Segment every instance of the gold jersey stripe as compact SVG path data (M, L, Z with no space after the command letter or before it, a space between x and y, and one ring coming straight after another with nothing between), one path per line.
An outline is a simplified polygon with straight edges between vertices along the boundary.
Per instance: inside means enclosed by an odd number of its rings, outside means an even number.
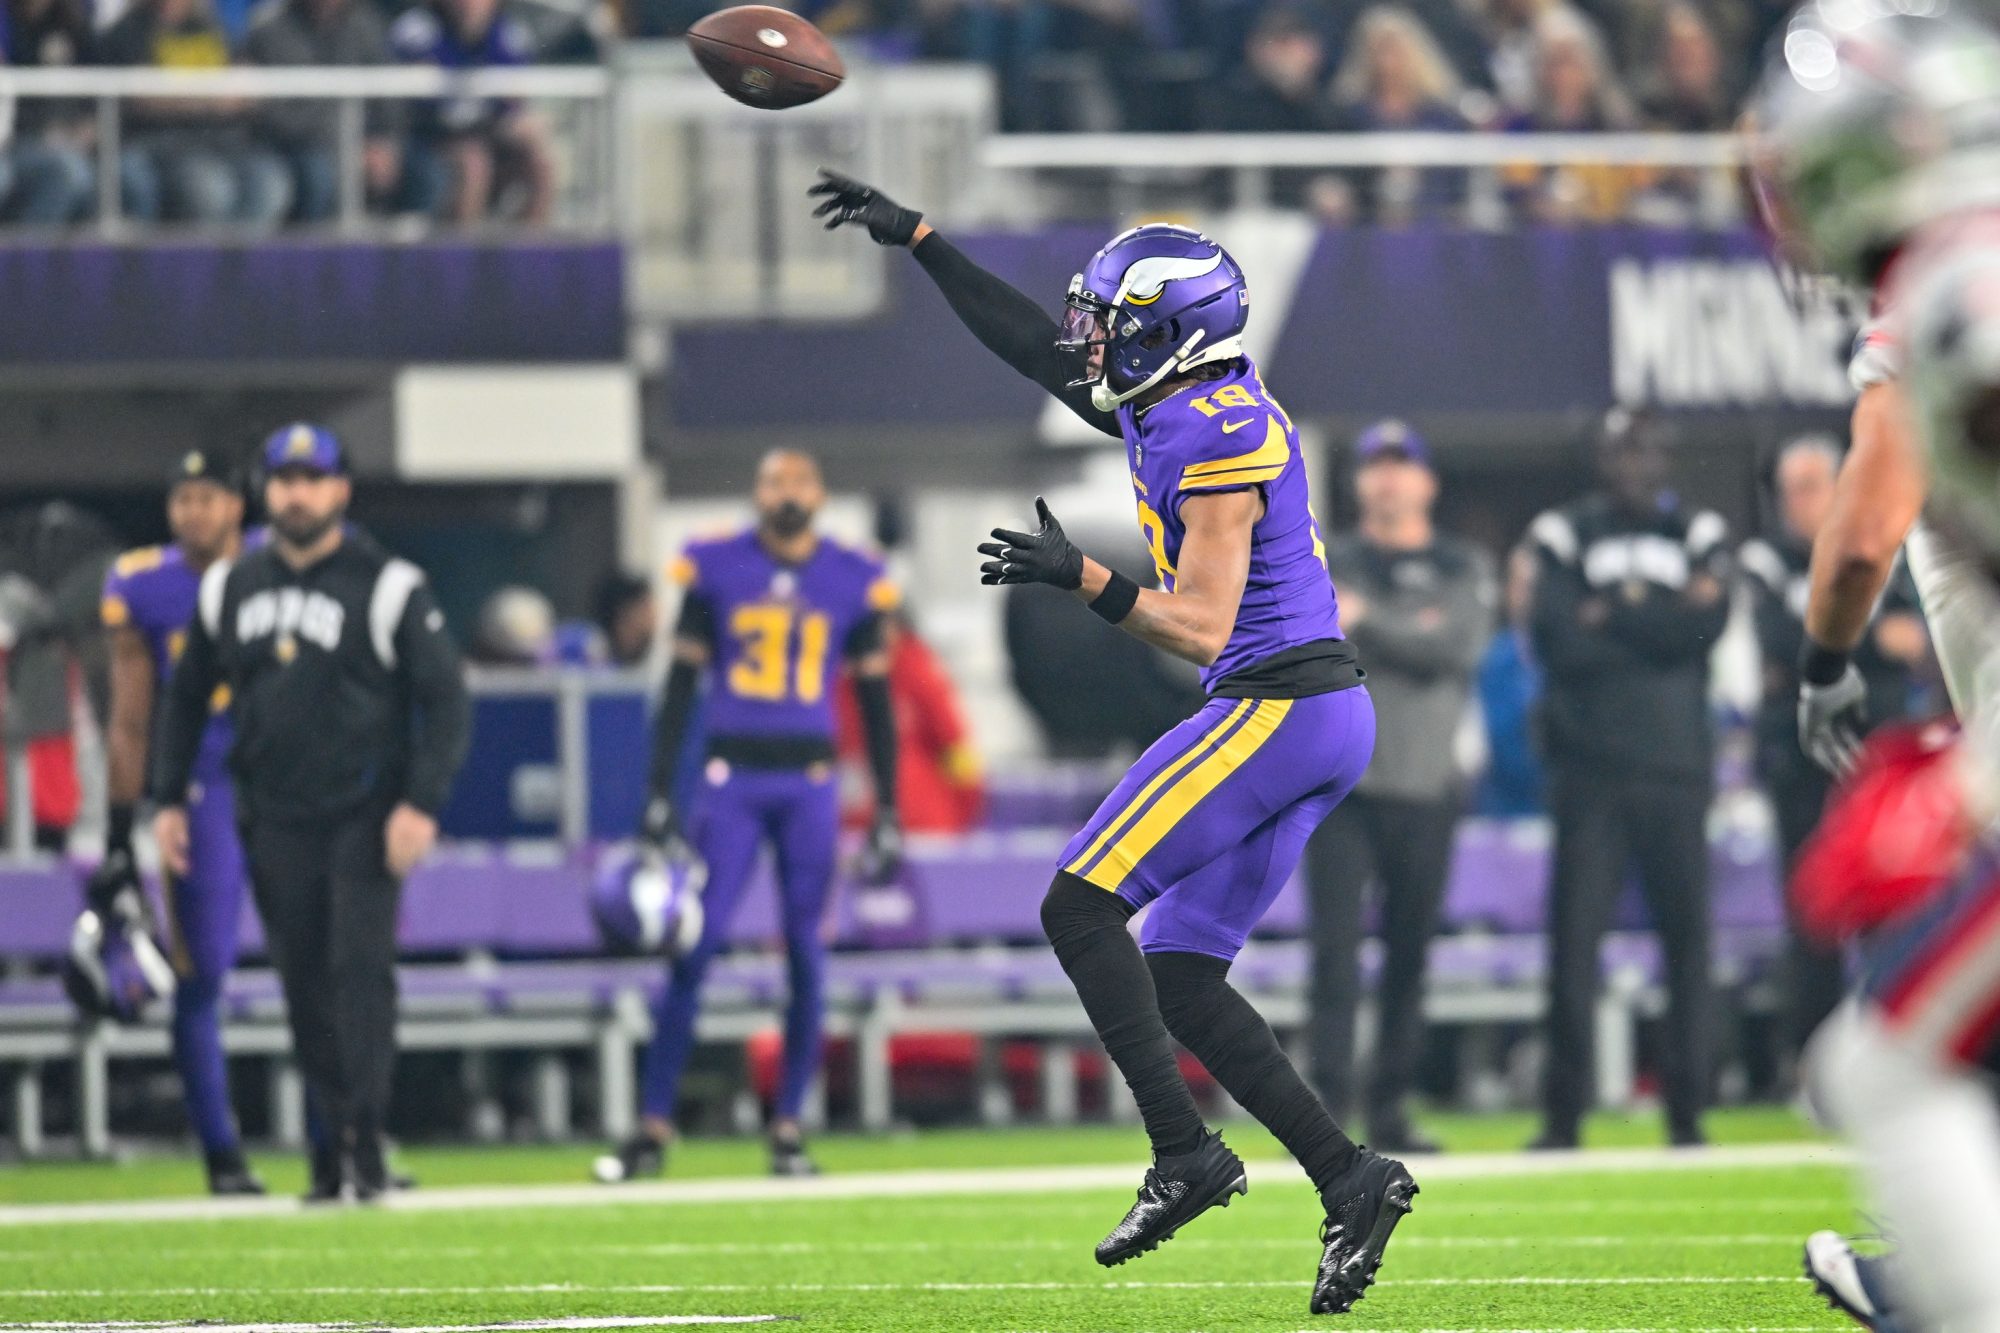
M1295 701L1287 699L1260 699L1246 723L1211 755L1191 769L1135 825L1114 843L1102 860L1082 878L1102 888L1115 891L1148 853L1226 778L1247 762L1278 729Z
M1208 488L1232 487L1271 481L1282 475L1286 465L1280 464L1272 467L1248 468L1235 472L1182 481L1180 489L1185 492Z
M1267 414L1267 430L1264 440L1258 448L1250 452L1230 457L1191 464L1181 473L1183 488L1193 479L1248 467L1265 467L1284 464L1289 458L1289 442L1275 415Z
M1248 699L1238 702L1216 726L1212 728L1173 762L1162 769L1101 829L1098 835L1084 851L1063 868L1077 874L1076 867L1088 863L1132 814L1146 803L1163 785L1172 780L1256 702Z

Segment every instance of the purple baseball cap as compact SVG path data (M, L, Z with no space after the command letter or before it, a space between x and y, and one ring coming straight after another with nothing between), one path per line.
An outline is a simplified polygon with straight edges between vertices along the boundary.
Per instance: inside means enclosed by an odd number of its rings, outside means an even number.
M268 475L291 469L310 471L322 475L344 475L347 469L344 451L336 437L323 427L299 422L279 428L265 440L260 455L264 471Z
M1375 423L1364 430L1357 438L1354 445L1357 465L1364 465L1386 457L1396 457L1430 469L1433 465L1431 455L1424 438L1402 420L1390 418Z

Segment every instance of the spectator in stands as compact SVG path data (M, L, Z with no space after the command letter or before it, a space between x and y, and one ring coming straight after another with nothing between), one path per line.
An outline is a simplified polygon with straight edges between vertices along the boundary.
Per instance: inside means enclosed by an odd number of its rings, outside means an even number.
M888 614L889 688L896 721L897 751L896 805L906 832L959 834L978 822L984 798L982 767L958 691L937 654L916 631L906 612L899 610ZM837 748L841 763L844 826L865 829L874 822L872 787L864 777L867 759L864 721L851 677L842 676L837 693Z
M1702 10L1693 3L1673 3L1661 16L1656 49L1658 62L1645 70L1638 99L1643 119L1650 128L1688 133L1728 131L1734 121L1736 98L1725 78L1714 32Z
M478 222L497 211L537 225L547 221L552 202L553 166L544 125L523 105L515 100L453 97L416 106L410 151L415 194L433 212L461 225ZM392 26L391 43L396 57L405 62L461 69L520 66L532 62L535 44L525 23L502 9L499 0L433 0L405 12Z
M1522 113L1531 108L1537 100L1536 59L1536 25L1543 14L1556 7L1558 0L1486 0L1484 6L1488 40L1490 81L1503 108L1510 114Z
M1775 456L1771 477L1776 520L1765 537L1744 544L1740 559L1753 610L1762 657L1762 700L1756 723L1758 767L1773 805L1787 867L1818 820L1832 780L1799 746L1796 710L1812 542L1832 508L1841 455L1838 443L1826 436L1806 435L1787 442ZM1868 716L1871 722L1893 721L1909 714L1917 672L1929 659L1928 637L1909 572L1899 565L1853 658L1868 686ZM1783 1037L1788 1055L1796 1056L1806 1038L1832 1010L1844 994L1844 967L1839 951L1822 948L1794 928L1787 954Z
M379 11L367 0L276 0L258 12L244 44L245 59L251 64L271 66L381 66L390 62L387 32ZM331 101L278 101L260 107L261 133L284 157L292 174L297 220L310 223L329 221L338 209L340 188L337 148L339 106ZM403 106L392 100L370 100L365 107L361 167L364 195L379 200L389 199L401 178Z
M1428 32L1408 10L1394 4L1371 7L1357 23L1348 53L1334 79L1332 91L1341 128L1358 131L1463 131L1468 124L1455 105L1461 91L1457 78ZM1400 223L1415 217L1439 217L1455 210L1464 202L1464 171L1401 166L1361 173L1356 183L1363 213L1379 223Z
M1638 87L1641 119L1648 129L1685 133L1729 131L1735 118L1736 96L1725 78L1714 29L1700 7L1684 0L1666 6L1650 28L1655 55L1644 67ZM1656 172L1643 199L1634 201L1632 216L1647 221L1682 226L1705 215L1712 221L1725 212L1732 215L1741 202L1740 185L1733 172L1672 169Z
M1533 551L1524 545L1509 553L1504 590L1505 621L1492 639L1478 671L1478 694L1487 743L1487 768L1482 781L1477 809L1481 815L1504 817L1536 816L1545 810L1545 779L1534 724L1542 689L1542 674L1533 653L1529 627L1537 559Z
M137 219L273 227L287 214L291 201L291 176L279 155L255 143L250 133L252 104L240 98L134 98L124 102L122 172L126 211ZM98 51L103 64L176 68L224 68L230 63L228 41L206 0L134 0L123 16L100 36Z
M1401 421L1383 421L1363 432L1356 445L1355 489L1360 505L1359 529L1328 544L1326 564L1340 591L1341 627L1365 663L1377 713L1378 745L1362 781L1313 834L1306 855L1312 910L1311 1068L1321 1099L1344 1123L1355 1100L1354 1039L1359 996L1364 892L1372 880L1380 884L1383 952L1373 1073L1362 1099L1371 1144L1388 1153L1436 1151L1438 1147L1410 1124L1405 1104L1423 1042L1422 998L1428 946L1437 926L1463 794L1453 748L1474 673L1491 631L1496 597L1490 559L1475 545L1435 532L1431 513L1439 488L1425 441Z
M1089 88L1108 90L1116 119L1115 124L1082 127L1132 131L1156 131L1186 127L1176 123L1176 98L1158 58L1176 45L1178 38L1176 6L1169 0L1041 0L1050 13L1049 49L1079 56L1096 68Z
M1325 97L1326 49L1319 31L1301 15L1286 7L1269 11L1251 31L1244 47L1244 68L1220 98L1218 129L1237 131L1304 132L1327 129L1332 125L1331 109Z
M80 220L92 206L95 175L88 152L95 139L93 113L89 103L67 99L23 98L13 103L13 141L0 144L0 220L35 226L61 226ZM24 67L65 67L89 62L95 35L83 0L7 0L0 4L0 63Z
M1668 1127L1674 1144L1699 1144L1708 1083L1705 1015L1709 985L1708 854L1704 828L1713 788L1713 740L1707 700L1709 654L1727 619L1728 552L1724 522L1712 512L1688 510L1667 488L1667 454L1658 423L1619 409L1608 415L1595 450L1601 489L1537 517L1528 534L1538 559L1532 620L1535 653L1547 674L1542 717L1556 839L1550 898L1549 996L1543 1131L1535 1148L1574 1148L1591 1087L1594 1006L1600 979L1599 945L1633 863L1663 950L1668 1002L1661 1058Z
M646 664L652 655L660 630L660 611L655 589L650 580L628 571L618 571L606 577L598 586L594 600L594 621L603 638L607 663L619 667L637 667Z
M1541 14L1534 27L1535 104L1506 122L1508 131L1531 133L1575 133L1625 130L1635 123L1628 99L1615 80L1594 27L1574 9L1556 6ZM1510 197L1522 214L1545 221L1607 220L1618 217L1638 182L1630 169L1586 165L1547 169L1531 166L1511 168L1506 174Z
M1050 20L1046 5L1028 0L920 0L915 7L918 53L926 59L976 62L993 70L999 85L1000 127L1007 132L1052 128L1033 79L1037 55L1045 44ZM662 0L634 0L640 4L659 4Z
M1243 69L1224 88L1212 111L1213 126L1222 131L1298 133L1332 130L1340 123L1326 91L1327 48L1319 31L1305 16L1288 6L1269 10L1251 31L1245 45ZM1285 208L1310 207L1328 220L1344 220L1354 212L1353 186L1340 175L1307 169L1281 169L1270 172L1270 203Z

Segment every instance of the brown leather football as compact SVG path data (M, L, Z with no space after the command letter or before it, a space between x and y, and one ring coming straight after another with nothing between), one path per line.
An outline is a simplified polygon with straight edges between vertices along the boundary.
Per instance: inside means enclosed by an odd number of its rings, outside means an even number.
M718 11L699 20L685 36L701 69L727 94L745 105L766 109L783 109L814 101L839 87L844 77L844 64L824 35L810 22L788 11L767 5L744 5Z

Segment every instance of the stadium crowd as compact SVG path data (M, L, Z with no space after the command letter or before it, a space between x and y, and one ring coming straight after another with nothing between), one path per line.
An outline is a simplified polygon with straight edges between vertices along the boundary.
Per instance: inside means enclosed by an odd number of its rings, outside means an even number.
M270 0L254 9L243 0L134 0L118 6L80 0L8 0L0 6L0 64L39 69L71 67L210 69L232 66L382 66L404 64L463 70L596 60L600 37L589 19L527 0L438 0L398 9L363 0ZM120 107L117 193L123 216L144 223L229 224L258 229L329 221L338 207L336 103L181 97L128 99ZM537 225L548 218L553 181L546 126L529 108L510 100L463 97L402 103L383 100L367 103L361 164L368 207L377 213L422 215L466 226L497 216ZM0 221L47 227L70 226L96 214L98 110L88 99L20 98L0 120Z
M866 57L885 62L972 60L996 71L1002 128L1021 131L1476 132L1723 131L1730 126L1749 78L1749 65L1783 8L1764 0L1704 4L1694 0L1412 0L1411 4L1311 0L844 0L797 6ZM596 61L617 37L671 37L720 5L712 0L613 0L581 6L544 0L7 0L0 4L0 63L26 68L424 65L460 69ZM336 112L332 103L135 98L121 107L118 193L123 215L141 222L246 226L325 223L337 213ZM530 108L505 100L460 98L368 105L362 172L368 210L468 225L496 217L537 225L550 216L553 158L548 127ZM75 224L97 212L97 111L90 101L22 98L0 122L0 222L49 227ZM1464 213L1466 173L1405 168L1365 172L1283 171L1274 182L1275 203L1310 208L1328 222L1452 219ZM1603 168L1546 171L1526 165L1504 173L1503 194L1512 216L1543 221L1617 217L1686 203L1701 183L1684 175Z

